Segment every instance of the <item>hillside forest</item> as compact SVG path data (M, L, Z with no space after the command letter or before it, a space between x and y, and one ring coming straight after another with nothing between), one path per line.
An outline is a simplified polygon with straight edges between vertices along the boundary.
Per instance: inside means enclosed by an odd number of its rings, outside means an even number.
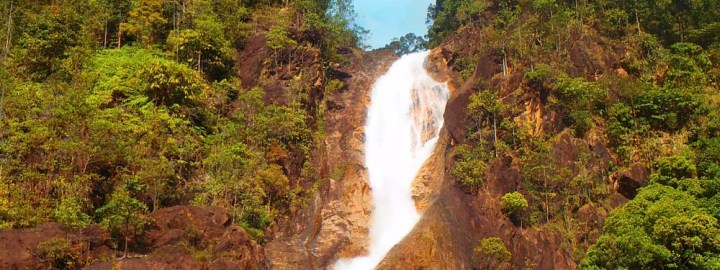
M488 165L499 157L510 156L519 161L522 177L519 192L507 193L500 202L506 214L519 226L554 231L563 236L564 247L578 261L580 269L720 269L720 211L720 94L718 86L720 73L720 2L712 0L686 1L573 1L551 0L485 1L442 0L427 10L432 23L429 32L430 47L449 43L459 50L455 68L474 90L467 104L468 117L463 144L456 148L453 175L468 192L483 191ZM556 146L569 134L576 139L605 144L609 152L581 149L571 164L557 164ZM522 106L518 100L536 100L548 116L541 127L530 126L523 122ZM499 74L484 81L473 72L488 59L499 64ZM492 245L481 244L478 249L499 258L494 263L500 267L507 259ZM610 180L637 168L647 174L624 183ZM577 225L589 208L601 224ZM630 200L618 208L617 191ZM603 164L601 155L609 155L609 164Z
M270 99L264 90L262 81L242 81L238 73L243 66L257 65L270 72L296 67L297 59L309 63L320 58L323 65L315 71L325 75L331 64L345 61L344 55L359 49L358 31L351 23L353 14L347 1L270 1L198 0L176 1L157 0L43 1L9 0L2 3L2 63L0 77L0 228L28 228L52 221L77 227L99 224L117 236L119 249L133 249L134 238L142 233L148 223L145 214L164 207L183 204L218 206L229 210L233 223L245 229L256 241L263 242L265 228L301 207L319 181L309 155L323 135L324 91L335 91L343 86L336 80L308 81L314 74L297 74L290 80L292 92ZM258 45L271 51L256 63L238 63L238 50Z
M0 230L27 229L53 222L74 228L100 228L109 233L116 257L142 253L146 249L145 233L152 227L151 213L174 206L217 207L228 213L231 224L243 229L259 246L285 228L336 173L317 166L327 136L324 123L330 99L347 88L340 68L370 52L362 43L367 32L356 24L351 0L2 0L0 10ZM397 38L384 49L400 54L439 47L450 52L457 83L472 89L462 109L466 116L460 131L453 133L451 174L456 188L468 196L486 193L491 164L511 158L523 181L495 202L517 230L549 231L561 236L562 247L582 269L720 269L720 1L714 0L509 0L438 0L427 9L429 33L424 38L410 34ZM86 265L68 241L54 237L36 247L46 269L80 269ZM510 258L520 255L500 239L489 237L469 248L486 262L478 269L510 269ZM585 142L603 148L582 147L569 163L558 162L557 148L564 140ZM542 115L541 120L531 122L525 108ZM492 64L500 68L484 77L483 66ZM646 175L621 181L633 169ZM593 212L592 222L578 222L586 212ZM194 258L206 258L199 249Z

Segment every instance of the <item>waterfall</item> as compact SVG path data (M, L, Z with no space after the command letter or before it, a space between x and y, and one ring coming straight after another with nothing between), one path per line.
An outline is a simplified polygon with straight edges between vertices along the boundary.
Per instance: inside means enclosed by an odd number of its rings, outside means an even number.
M443 115L449 94L447 84L435 81L429 76L424 67L424 62L429 53L422 52L403 56L392 65L387 73L378 79L373 86L365 129L365 163L368 170L373 206L370 234L369 252L366 256L338 261L335 265L336 270L356 270L373 269L380 263L388 252L410 232L420 218L412 198L412 185L417 173L431 154L437 141L443 122Z

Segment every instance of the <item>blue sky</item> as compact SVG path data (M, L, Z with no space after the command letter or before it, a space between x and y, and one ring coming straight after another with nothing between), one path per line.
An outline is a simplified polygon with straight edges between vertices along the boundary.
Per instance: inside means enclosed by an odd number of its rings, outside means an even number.
M373 48L381 47L389 43L393 38L401 36L411 32L423 37L427 32L427 27L425 23L426 17L426 11L429 4L434 2L434 0L353 0L354 5L357 16L357 24L370 31L369 37L366 43Z

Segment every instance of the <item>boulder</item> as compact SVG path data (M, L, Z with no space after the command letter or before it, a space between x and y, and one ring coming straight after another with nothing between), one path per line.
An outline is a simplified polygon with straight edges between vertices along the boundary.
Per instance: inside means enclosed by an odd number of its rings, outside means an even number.
M619 174L620 175L616 178L615 187L616 191L621 194L625 197L629 199L633 199L637 195L638 189L647 185L648 181L649 171L647 167L642 163L636 162L631 165L628 169Z

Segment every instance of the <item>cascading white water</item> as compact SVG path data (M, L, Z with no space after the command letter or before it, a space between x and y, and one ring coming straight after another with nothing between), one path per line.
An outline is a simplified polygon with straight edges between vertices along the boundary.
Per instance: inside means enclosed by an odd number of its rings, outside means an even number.
M449 94L447 84L434 81L424 69L424 62L428 55L428 51L404 56L393 64L387 73L378 79L373 86L365 131L365 163L368 170L373 202L373 213L370 234L369 255L361 257L338 261L335 265L335 270L362 270L375 268L390 250L410 232L420 218L412 196L412 183L417 173L432 152L443 124L443 115Z

